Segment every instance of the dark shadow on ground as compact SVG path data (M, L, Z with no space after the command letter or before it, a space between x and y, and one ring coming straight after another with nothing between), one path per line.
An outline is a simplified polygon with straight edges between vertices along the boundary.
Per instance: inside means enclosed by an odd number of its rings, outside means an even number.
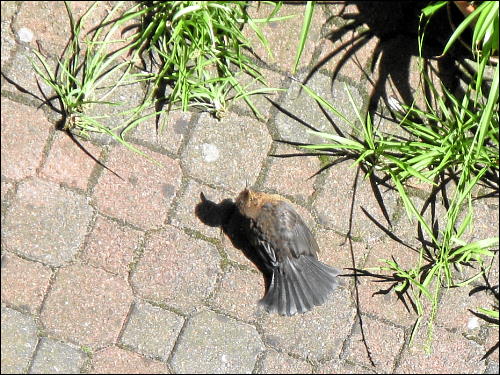
M264 296L267 292L271 278L271 271L266 268L265 264L253 249L247 238L245 229L249 226L248 219L241 215L232 199L223 199L220 203L216 203L207 199L203 193L200 193L200 201L195 208L195 214L202 223L211 227L220 227L222 231L230 240L233 246L242 252L244 256L248 258L263 274L265 283L265 291Z
M387 97L390 93L385 92L389 78L394 85L393 89L398 92L404 103L411 104L414 98L413 89L410 85L410 64L412 56L418 56L418 28L420 11L428 3L420 1L392 2L377 1L355 1L346 3L340 12L332 17L339 17L351 22L327 34L326 38L334 42L341 39L347 40L317 63L305 79L305 83L323 66L335 57L340 56L332 77L332 85L343 66L348 62L352 62L358 50L375 38L377 42L370 59L371 63L365 76L372 83L373 89L369 99L369 112L373 115L380 104L381 98L387 105ZM440 55L447 41L452 32L446 9L441 9L431 20L427 28L425 42L423 50L423 57L430 58ZM457 42L447 55L437 60L438 69L437 73L440 78L452 92L458 89L459 78L462 74L453 62L468 55L468 51ZM344 13L347 5L354 5L359 12L353 13ZM459 17L460 12L451 5L450 10L450 17ZM379 68L378 76L374 81L371 76L378 62ZM357 63L363 66L363 61Z

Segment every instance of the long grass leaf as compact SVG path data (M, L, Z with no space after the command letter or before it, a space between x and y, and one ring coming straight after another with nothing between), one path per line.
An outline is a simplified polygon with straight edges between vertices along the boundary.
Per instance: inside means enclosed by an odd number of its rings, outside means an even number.
M298 44L297 51L292 71L293 74L295 74L307 40L307 36L308 36L314 12L315 1L307 1L305 10L304 17Z

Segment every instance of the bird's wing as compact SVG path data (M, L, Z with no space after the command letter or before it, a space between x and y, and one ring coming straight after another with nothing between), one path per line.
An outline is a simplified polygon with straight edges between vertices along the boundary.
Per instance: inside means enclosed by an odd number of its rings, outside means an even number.
M277 255L278 261L288 257L292 257L297 258L301 255L305 255L312 256L316 258L319 248L315 239L307 226L291 205L284 201L272 204L270 203L264 205L259 218L259 222L271 224L266 227L273 229L263 231L271 244L275 244L277 248Z

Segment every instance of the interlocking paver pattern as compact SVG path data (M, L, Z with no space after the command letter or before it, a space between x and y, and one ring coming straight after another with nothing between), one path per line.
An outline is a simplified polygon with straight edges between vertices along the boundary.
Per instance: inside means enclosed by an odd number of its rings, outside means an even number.
M404 136L401 126L379 115L388 113L381 97L392 95L411 100L418 82L416 38L409 33L400 36L377 9L378 2L325 2L316 4L312 26L297 72L291 73L306 4L286 2L277 16L297 15L291 19L264 25L262 30L275 56L271 58L247 25L242 32L256 45L253 58L271 87L285 89L266 96L251 96L264 118L257 119L243 101L232 102L219 121L206 113L173 111L165 122L165 132L157 134L154 116L127 132L125 138L159 165L127 149L109 137L92 134L89 140L78 138L84 148L124 180L91 159L66 134L57 130L60 114L40 102L53 91L36 79L29 59L39 46L53 68L69 37L69 22L63 2L1 2L1 83L1 194L2 200L1 373L498 373L498 328L473 313L498 306L498 300L483 290L484 279L476 279L467 287L438 291L439 306L431 317L429 300L423 299L426 312L410 346L416 312L407 292L396 295L393 271L376 271L381 259L395 260L406 271L418 263L419 233L416 222L408 219L401 200L391 186L372 182L361 170L359 174L349 159L315 175L328 161L316 156L279 158L272 155L304 153L297 145L276 142L328 142L308 132L308 125L321 131L363 137L347 89L363 115L369 106L378 108L373 123L381 130ZM267 314L257 302L265 294L265 279L245 254L239 224L233 215L235 197L245 186L283 195L293 203L319 242L321 260L342 270L342 284L324 304L303 315L288 317ZM495 196L474 200L474 226L463 235L468 242L498 235L498 189ZM117 108L92 107L94 115L109 115L102 121L118 127L123 119L116 114L138 103L144 94L144 84L138 83L114 91L108 99L123 103ZM427 220L433 217L442 230L446 212L442 194L437 194L435 206L426 201L433 186L410 180L410 197ZM329 108L322 110L297 82L308 77L307 86L329 101L359 128L355 130ZM112 2L100 2L83 30L90 30L112 7ZM272 6L250 2L251 15L266 18ZM486 276L492 285L498 285L498 252ZM463 281L477 274L478 268L465 267L454 271ZM70 2L78 19L92 2ZM391 2L396 21L410 8ZM251 89L260 87L244 74L241 81ZM484 185L473 193L480 197L493 191ZM449 198L454 192L453 182L445 188ZM432 331L427 330L428 319L433 319ZM363 276L367 270L379 276ZM443 71L449 79L453 71Z

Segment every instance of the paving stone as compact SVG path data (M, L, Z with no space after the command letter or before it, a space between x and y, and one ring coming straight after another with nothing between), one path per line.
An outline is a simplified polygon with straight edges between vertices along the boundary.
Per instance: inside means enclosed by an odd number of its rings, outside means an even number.
M304 361L296 359L288 355L283 353L279 353L274 350L268 350L266 354L262 363L261 373L276 374L301 374L312 373L312 368L310 364Z
M473 220L469 233L464 236L464 240L471 242L477 241L493 237L500 237L500 230L498 226L499 220L499 209L498 205L499 201L498 198L489 198L485 199L480 199L474 203Z
M333 76L335 71L335 79L338 74L344 78L352 79L356 82L361 83L366 82L366 87L369 88L369 81L367 77L371 77L371 72L368 66L375 56L376 50L380 40L375 36L360 40L356 38L355 30L347 31L340 37L331 37L339 32L342 28L332 24L324 33L320 46L320 54L315 62L314 66L328 71ZM348 60L344 60L347 56Z
M357 169L349 167L349 162L334 166L331 170L314 204L320 222L326 227L344 234L349 233L350 223L352 219L352 227L351 236L360 237L369 243L377 240L385 236L384 231L377 226L363 211L364 210L385 228L390 226L378 202L369 180L363 180L363 172L359 173L353 204L352 199L354 192L353 187ZM397 207L397 193L382 186L377 186L383 202L383 206L391 224L395 224L394 220Z
M82 367L87 356L82 351L65 343L59 342L49 338L42 338L39 345L30 370L30 373L41 374L79 374Z
M74 143L66 134L58 133L52 146L44 166L41 171L41 175L47 179L54 182L66 184L68 186L78 188L85 191L87 188L90 176L97 163ZM100 149L89 142L86 142L79 139L79 141L88 152L98 159L100 155Z
M431 184L421 180L415 177L409 177L405 182L405 187L409 187L423 191L424 196L429 196L431 195L434 188L435 187Z
M371 369L374 367L366 368L358 364L343 360L335 359L330 361L325 362L318 366L318 370L314 373L323 374L373 374L377 372Z
M34 321L31 317L24 315L17 311L7 308L2 305L1 310L1 372L5 374L8 373L23 373L27 371L28 364L35 349L37 342L37 329Z
M1 287L1 296L2 302L6 302L29 313L34 314L38 313L42 303L44 295L47 290L52 272L50 269L38 263L28 261L7 252L2 258Z
M5 3L1 3L1 7L2 17L1 21L4 26L8 27L12 21L13 17L15 16L18 11L18 4L14 3L13 3L3 2Z
M287 92L286 96L281 102L282 108L307 124L307 126L299 122L286 113L279 111L276 116L275 122L277 130L279 134L279 139L288 141L304 143L330 143L330 140L308 133L308 125L319 131L337 135L347 136L356 132L336 115L325 109L331 119L330 121L322 111L316 102L301 86L298 82L293 82ZM339 112L351 122L355 122L357 118L356 112L349 103L349 98L346 88L349 89L355 103L361 108L363 105L363 100L357 89L348 83L337 82L331 83L331 77L320 73L315 73L307 83L307 87L311 89L319 96L328 102ZM339 134L335 127L339 129L342 134Z
M38 179L34 179L20 183L16 196L6 216L3 230L4 242L8 249L34 260L38 260L53 266L63 265L71 260L83 242L89 222L93 214L93 209L87 202L86 198L75 193L63 189L56 184Z
M217 275L220 270L218 253L214 246L204 241L192 238L177 228L167 226L165 230L155 233L146 241L144 253L132 275L131 282L135 291L144 298L159 302L186 311L190 311L196 308L211 292L215 286Z
M102 350L95 353L92 359L92 368L90 373L101 374L110 373L133 374L148 374L169 373L166 365L160 362L146 358L136 353L119 348L113 346Z
M350 241L344 235L340 235L330 230L320 228L315 233L315 237L318 243L320 250L318 256L321 261L340 269L356 267L360 269L369 253L369 249L366 243L362 242L352 241L352 250ZM353 271L344 270L343 273L350 273ZM353 262L353 256L354 258L354 265Z
M238 193L222 189L214 189L206 185L203 185L193 180L189 180L186 188L180 197L178 201L175 213L171 218L171 224L175 226L193 229L198 231L208 237L217 238L221 238L221 229L220 225L226 220L234 204L222 204L223 200L230 199L233 203ZM213 203L203 203L199 195L203 192L207 200Z
M499 365L498 361L489 361L489 362L486 369L485 374L497 374L499 371Z
M363 327L366 343L368 347L377 372L387 373L391 373L394 367L396 359L399 354L404 343L404 331L400 328L394 327L384 323L375 320L364 315L363 320ZM347 351L347 360L359 362L368 367L372 366L367 354L358 320L355 326L354 333L350 339Z
M41 111L38 111L34 108L19 104L2 96L1 103L2 110L1 117L2 126L1 129L1 154L2 152L1 164L2 176L18 180L26 177L35 175L37 167L41 164L43 149L47 140L51 126L43 116Z
M129 134L131 134L125 139L130 140L137 141L142 144L150 146L154 148L161 148L176 154L178 152L182 142L189 132L190 124L193 113L189 112L175 111L171 111L165 121L163 131L159 131L157 135L156 122L155 116L136 126Z
M269 149L271 139L265 125L254 119L241 117L234 114L229 114L220 122L206 114L202 114L199 119L194 129L181 160L188 174L210 184L216 185L231 190L240 191L247 185L253 185L259 173L264 158Z
M386 259L392 261L396 261L401 268L408 271L418 263L418 253L390 239L386 239L374 243L370 247L370 252L363 267L358 267L367 270L371 273L381 277L373 277L365 276L359 277L358 291L360 310L364 313L374 314L380 318L390 321L396 324L409 327L414 324L417 315L413 308L409 297L406 293L399 299L395 291L391 287L396 283L393 281L383 281L385 277L394 278L392 271L379 271L371 268L388 266L379 259ZM426 298L423 298L424 307L431 308ZM410 298L415 298L412 294Z
M121 338L121 343L130 347L141 354L165 360L167 360L173 347L184 322L183 318L173 313L147 303L140 302L135 305Z
M427 337L427 327L422 323L415 337L413 346L403 352L403 356L395 370L398 373L462 373L467 374L484 373L486 368L485 361L481 359L485 352L480 345L464 337L459 333L451 333L439 326L434 326L432 335L433 339L430 346L431 353L426 353L425 348Z
M1 2L1 11L2 15L1 20L1 67L3 72L6 64L13 52L16 46L16 43L14 35L11 30L10 26L11 22L17 11L18 4L9 2Z
M291 19L263 24L257 24L269 43L274 59L269 58L267 51L251 28L247 24L243 30L244 35L250 40L252 48L261 59L268 63L274 63L281 69L291 73L294 64L296 51L302 27L305 5L301 4L288 4L294 6L286 6L281 8L275 16L277 17L295 15ZM325 20L322 10L316 6L307 39L300 61L298 68L299 69L308 65L320 37L320 29ZM267 18L274 8L274 5L252 3L248 10L249 14L254 18ZM296 44L290 45L290 41L296 41Z
M225 274L223 277L213 302L214 306L233 316L246 321L252 321L256 320L258 316L262 314L263 309L258 306L258 302L264 295L265 288L264 279L261 273L254 272L246 270L233 269Z
M42 64L38 60L32 49L23 44L18 46L12 55L4 73L5 77L2 77L2 89L18 96L21 95L23 99L34 103L39 106L45 99L54 97L55 91L38 76L32 65L33 61L39 68L44 69ZM46 57L46 64L53 73L57 67L57 59L50 57ZM51 102L56 108L60 108L57 100L52 100ZM34 99L39 97L39 101Z
M345 340L349 334L354 320L355 310L351 300L349 291L344 288L337 288L330 296L326 303L304 314L285 317L275 314L265 314L261 324L265 333L264 339L267 344L274 348L311 360L320 360L339 355Z
M115 274L126 275L129 271L129 265L134 261L134 253L138 246L142 232L125 227L114 222L106 218L98 216L87 245L81 255L81 258L93 265Z
M314 192L314 187L315 177L311 177L320 169L320 163L318 157L295 156L297 157L279 158L275 157L270 158L270 165L268 174L264 182L264 186L270 188L278 193L293 197L303 202L307 202L309 198ZM276 151L272 154L282 155L291 154L302 154L304 150L300 151L288 145L278 144Z
M41 320L49 333L65 340L88 346L97 347L110 344L115 342L129 310L132 299L132 294L125 280L109 274L104 271L84 265L75 264L61 269L58 274L44 305L41 315Z
M488 295L487 291L478 291L474 292L474 287L464 286L465 287L444 289L437 313L436 322L444 327L461 332L465 336L469 338L479 338L481 328L489 325L489 323L474 315L473 312L479 313L478 308L490 308L494 305L496 300L493 295Z
M31 2L21 3L16 19L12 26L16 33L31 33L31 37L24 41L34 48L36 48L36 41L40 41L45 51L58 56L61 54L71 34L69 16L63 3L50 4L43 1L35 1ZM89 1L81 1L83 2L71 3L70 6L74 19L78 20L83 14L93 3ZM101 19L105 11L103 6L99 6L97 9L84 25L88 25L93 19L96 23L92 26L97 26L97 20ZM59 20L57 29L53 27L53 20ZM90 28L84 26L84 30L89 30ZM81 35L86 35L84 31Z
M162 164L162 167L143 157L123 147L115 147L110 154L106 164L109 168L119 174L126 181L123 181L108 171L104 171L95 188L95 197L99 208L101 212L125 221L145 229L162 225L166 219L169 207L180 186L181 172L178 161L172 159L168 157L139 147L146 154Z
M245 324L210 311L204 311L191 318L179 340L178 345L172 359L171 364L175 372L182 373L250 373L254 368L257 356L263 351L264 347L255 327Z

